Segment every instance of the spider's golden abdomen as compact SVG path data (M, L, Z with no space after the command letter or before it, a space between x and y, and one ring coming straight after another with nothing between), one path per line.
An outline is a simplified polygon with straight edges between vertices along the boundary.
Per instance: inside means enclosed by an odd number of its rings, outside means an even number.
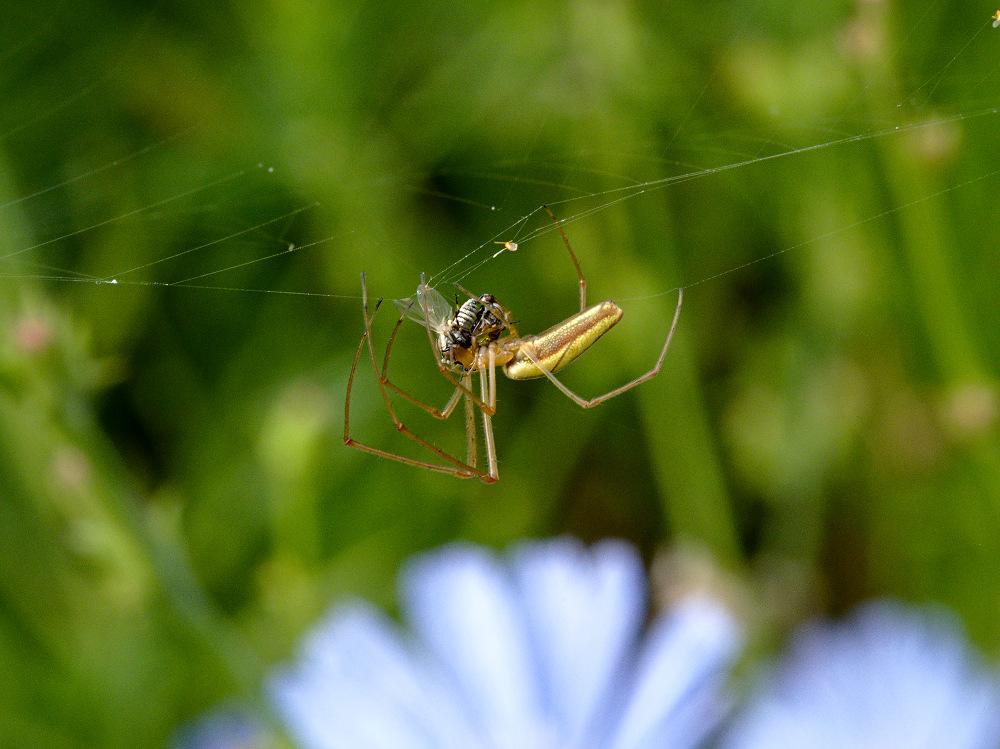
M503 368L505 374L508 378L516 380L532 379L544 376L540 366L553 373L558 372L579 356L622 319L623 310L614 302L607 300L586 309L541 333L523 338L520 346ZM531 346L537 365L525 352L526 346Z

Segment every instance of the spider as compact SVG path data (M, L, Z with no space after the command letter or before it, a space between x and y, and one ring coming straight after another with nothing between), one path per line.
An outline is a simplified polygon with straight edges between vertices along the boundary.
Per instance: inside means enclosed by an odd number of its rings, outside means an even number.
M578 405L586 410L624 393L656 376L660 371L677 326L683 300L683 289L679 289L675 311L656 363L649 371L618 387L590 399L579 397L554 375L584 352L620 320L624 311L610 299L589 307L586 303L586 279L561 223L546 205L545 209L555 223L578 276L580 311L538 335L518 335L510 311L490 294L477 296L459 287L469 297L460 305L452 305L440 293L426 284L422 273L415 297L394 302L401 313L388 339L380 369L372 340L372 321L382 301L378 300L370 315L364 274L361 275L364 328L349 373L345 405L344 442L347 446L389 460L461 478L478 478L488 484L500 479L491 418L496 414L496 369L501 366L506 377L517 381L544 377ZM435 455L441 462L417 459L364 444L350 436L350 408L352 387L361 356L366 348L384 402L397 431ZM412 319L425 328L438 372L456 389L440 409L415 398L389 379L388 370L392 347L405 319ZM446 452L410 430L398 417L390 396L390 390L440 421L450 418L460 400L465 400L466 456L464 461ZM481 412L486 453L486 471L478 467L475 409ZM472 373L479 374L479 395L472 390Z

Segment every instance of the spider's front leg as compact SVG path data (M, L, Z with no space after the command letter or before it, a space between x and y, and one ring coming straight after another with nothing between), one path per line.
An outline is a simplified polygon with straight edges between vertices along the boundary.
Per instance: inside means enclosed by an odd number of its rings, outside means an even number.
M344 441L345 445L363 452L397 462L461 478L470 478L477 477L488 483L492 483L496 479L442 450L413 432L398 418L388 393L381 379L374 352L371 325L374 313L369 316L365 277L362 273L362 303L364 322L364 331L354 356L348 380L345 404ZM350 410L352 389L358 365L363 352L367 346L369 358L374 373L379 382L379 389L388 412L398 432L452 465L441 465L380 449L355 440L350 433ZM455 395L452 399L456 405L459 396ZM451 410L455 409L452 403Z

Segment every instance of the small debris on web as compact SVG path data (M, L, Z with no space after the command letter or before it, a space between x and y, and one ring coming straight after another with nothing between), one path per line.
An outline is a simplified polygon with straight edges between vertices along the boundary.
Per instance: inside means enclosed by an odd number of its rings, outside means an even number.
M516 252L518 249L518 244L513 241L496 241L495 244L502 245L502 249L498 251L493 255L493 260L505 252Z

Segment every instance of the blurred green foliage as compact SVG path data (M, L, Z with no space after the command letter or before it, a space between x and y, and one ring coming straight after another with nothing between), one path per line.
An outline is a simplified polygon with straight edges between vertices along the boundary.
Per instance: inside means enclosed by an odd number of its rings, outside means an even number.
M255 695L269 665L287 656L298 634L334 600L356 593L391 607L398 564L416 551L460 537L498 546L528 535L626 536L648 553L679 543L701 546L746 584L760 620L772 627L882 593L954 606L985 649L1000 645L1000 463L998 452L996 215L1000 38L985 32L989 10L964 3L562 3L196 3L52 2L15 3L0 30L0 719L0 746L129 746L162 744L179 725L226 698ZM434 475L350 451L341 444L343 392L361 327L359 272L365 270L373 297L410 296L421 271L437 272L493 238L545 201L566 217L605 207L567 225L595 299L613 297L625 306L625 321L565 375L582 394L600 393L651 366L673 309L675 286L689 286L677 339L659 379L598 409L583 413L546 383L501 382L496 426L501 480L495 487ZM540 330L574 311L575 280L556 233L550 231L462 279L471 289L492 291L516 311L522 331ZM370 371L362 362L352 411L354 435L373 445L417 455L389 422ZM395 379L436 404L448 397L416 327L404 332L391 363ZM403 418L423 436L462 453L461 417L442 426L401 405ZM742 163L619 202L607 189ZM375 335L384 342L392 317L383 309ZM156 285L183 280L237 291ZM830 147L770 159L795 148L835 141Z

